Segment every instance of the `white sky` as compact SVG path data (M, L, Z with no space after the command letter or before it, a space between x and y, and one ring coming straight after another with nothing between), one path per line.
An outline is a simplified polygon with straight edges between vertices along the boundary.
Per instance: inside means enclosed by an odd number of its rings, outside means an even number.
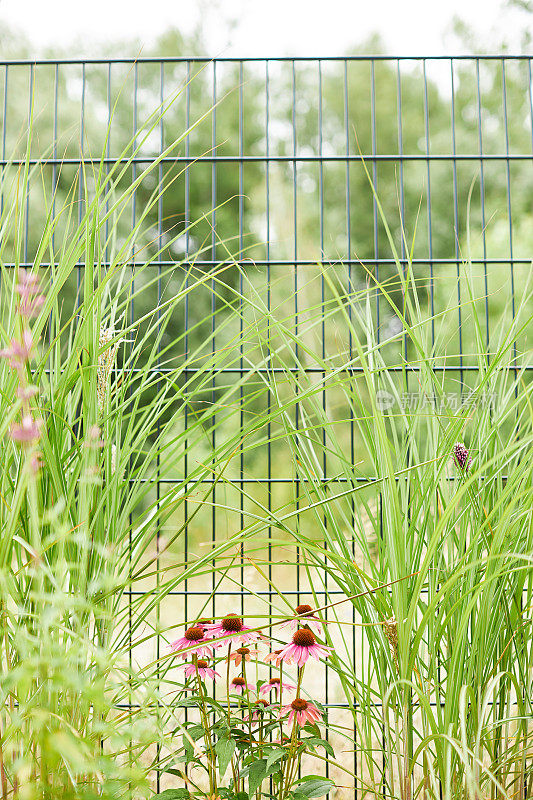
M452 54L465 50L450 33L453 15L458 15L474 28L477 40L487 52L497 47L504 36L511 44L511 50L525 24L533 29L533 23L519 11L502 11L503 0L88 0L0 0L0 24L23 32L35 48L36 57L44 46L66 47L76 41L79 56L91 55L96 44L137 36L143 45L150 46L158 35L170 27L177 27L188 33L201 18L210 56L340 55L377 30L381 35L390 54Z

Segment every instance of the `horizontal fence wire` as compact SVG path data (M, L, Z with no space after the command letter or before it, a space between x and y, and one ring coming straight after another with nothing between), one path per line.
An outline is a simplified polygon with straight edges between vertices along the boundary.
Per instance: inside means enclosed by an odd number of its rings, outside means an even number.
M146 166L157 159L157 186L168 188L147 217L147 236L123 264L132 272L149 257L158 277L153 300L159 306L167 292L172 268L188 276L188 268L209 269L238 260L244 269L232 275L232 288L240 294L239 334L245 325L243 272L246 267L269 312L284 301L294 336L296 361L304 360L309 313L322 313L319 349L323 365L301 364L257 367L257 375L301 373L322 376L321 404L327 415L330 391L324 366L337 343L326 314L328 298L323 274L318 279L311 269L318 263L342 271L351 290L371 289L373 317L380 340L395 335L406 364L390 364L389 371L407 376L409 392L419 370L400 327L369 278L388 281L395 264L365 170L373 181L399 245L398 263L405 269L410 262L428 297L433 317L449 304L455 319L453 359L437 352L434 367L462 403L480 369L469 349L469 321L463 317L459 268L467 254L482 290L486 343L490 342L491 306L506 296L514 304L531 262L531 211L533 196L533 111L529 56L355 56L328 58L150 58L0 60L0 171L3 176L27 163L23 150L25 127L33 116L35 133L29 165L39 165L50 188L64 187L84 167L125 168L122 180L136 182L129 209L132 226L146 207L155 184L141 179ZM157 610L156 626L163 629L171 617L180 625L203 611L215 617L229 611L250 612L248 557L243 545L238 555L238 588L219 588L216 574L202 586L186 584L170 595L172 605ZM241 446L232 486L257 485L269 514L277 502L301 503L303 478L274 449L274 432L269 420L265 444L251 463ZM211 355L228 344L218 323L224 311L215 279L200 297L187 295L173 329L183 336L185 354L195 345L196 325L211 330ZM299 550L292 551L295 569L275 561L271 527L266 536L267 585L254 586L254 595L272 600L274 583L286 580L284 591L297 605L309 596L310 588ZM188 498L183 503L184 561L205 542L215 545L225 526L217 504L224 494L213 477L209 500L212 506L198 525ZM32 266L42 220L36 186L30 186L26 200L23 266ZM211 375L204 398L215 404L220 376L229 382L250 371L241 337L234 363ZM155 501L177 479L186 488L195 459L186 451L180 478L158 474L153 482ZM324 705L341 711L347 708L327 668L324 674ZM353 610L351 645L364 662L365 641ZM468 197L479 234L465 254ZM165 557L163 533L155 516L157 579ZM357 452L353 420L347 419L346 446L355 465ZM245 526L247 504L241 491L231 525ZM330 474L323 432L322 482L343 483L342 477ZM325 574L314 594L323 597L340 594ZM247 410L243 384L237 393L239 427L244 428ZM354 726L354 751L350 767L361 776L361 758ZM101 267L115 265L107 237ZM411 233L419 225L412 253L400 230ZM168 637L158 636L156 657L167 653ZM356 779L350 797L366 797L363 783ZM150 116L160 106L168 106L168 113L150 124ZM141 312L132 298L128 320L133 324ZM221 434L213 425L209 444L214 452ZM294 427L298 431L304 423L296 401ZM168 150L174 138L187 131L176 152ZM77 215L81 221L84 201L80 180ZM192 423L192 410L185 406L184 430ZM351 337L345 347L346 359L354 359ZM339 367L340 371L358 376L360 367ZM354 475L353 482L372 482L376 477ZM166 375L163 363L153 371L156 380ZM75 292L80 286L83 261L79 261ZM123 150L132 136L136 154ZM203 370L185 365L186 377ZM129 591L130 604L144 590ZM271 398L268 393L265 410L270 420ZM157 790L166 787L158 774Z

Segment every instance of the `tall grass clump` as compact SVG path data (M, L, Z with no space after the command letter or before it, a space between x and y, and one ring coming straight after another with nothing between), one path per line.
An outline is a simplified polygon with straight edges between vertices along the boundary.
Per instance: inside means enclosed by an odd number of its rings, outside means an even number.
M161 160L171 155L190 132L185 132L143 169L132 170L133 161L176 97L150 117L114 163L104 166L104 156L95 162L85 159L73 184L60 200L59 179L48 196L45 158L31 166L32 128L28 133L25 164L19 169L7 163L1 177L0 257L1 281L0 438L3 444L0 471L0 794L2 798L146 797L155 768L164 767L167 739L179 728L162 687L171 654L158 646L168 638L159 614L161 602L186 581L211 570L212 559L225 552L225 542L180 562L180 543L217 471L222 474L241 442L242 433L232 423L233 401L248 378L246 369L235 381L225 381L220 372L240 356L231 347L215 351L211 323L223 331L229 317L209 313L209 326L196 319L200 337L171 326L186 304L209 286L224 310L223 288L227 264L210 270L196 268L197 253L183 264L157 265L163 251L162 237L152 238L147 220L160 205L169 182L159 179L147 204L132 214L136 189L160 168ZM25 264L24 242L32 222L26 201L40 183L47 216L32 263ZM226 434L214 447L213 431L226 425ZM185 223L174 237L195 229L195 223ZM159 560L163 549L171 556L162 567ZM185 523L182 507L193 497Z
M533 586L533 420L530 335L532 319L531 268L527 269L514 295L506 286L508 300L498 318L492 318L489 339L482 312L489 297L466 252L446 302L432 304L446 293L445 280L432 282L412 265L410 244L403 233L405 264L375 197L396 263L396 277L381 283L369 270L366 286L352 282L342 265L317 267L315 300L300 311L299 330L278 312L269 313L269 338L263 346L272 348L272 370L267 387L291 457L296 505L263 511L263 522L252 518L246 529L251 540L268 529L283 532L282 546L290 539L297 548L297 561L308 577L304 591L314 593L315 608L329 605L326 641L336 648L328 663L338 677L337 695L330 689L330 700L346 705L348 712L330 712L330 734L345 740L343 771L351 770L354 789L363 797L470 799L531 797L533 651L531 645ZM382 319L389 315L400 324L385 335L375 312L378 296ZM287 612L280 583L276 601L280 615ZM457 341L457 316L462 325L462 348ZM334 345L324 338L327 321Z

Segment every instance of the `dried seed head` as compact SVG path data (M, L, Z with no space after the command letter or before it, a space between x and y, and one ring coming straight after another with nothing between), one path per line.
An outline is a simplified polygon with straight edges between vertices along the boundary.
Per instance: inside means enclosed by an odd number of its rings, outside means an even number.
M102 326L99 333L99 348L106 347L103 353L98 356L97 379L97 394L100 413L102 413L104 409L107 396L110 375L114 362L119 343L109 346L115 335L113 328L106 328Z
M294 633L292 641L295 645L303 647L310 647L316 643L316 639L314 635L308 628L303 628L298 630Z
M383 623L383 630L389 642L391 652L396 668L399 674L398 644L398 637L397 633L398 623L394 618L390 618Z

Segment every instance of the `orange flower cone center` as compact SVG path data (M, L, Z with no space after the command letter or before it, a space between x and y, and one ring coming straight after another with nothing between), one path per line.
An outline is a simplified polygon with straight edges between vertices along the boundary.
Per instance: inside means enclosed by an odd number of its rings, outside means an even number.
M306 709L307 709L308 705L307 701L303 699L300 698L294 699L291 704L291 708L295 711L302 711Z
M314 635L310 630L304 628L296 631L293 636L293 643L298 646L305 647L310 647L316 643L316 639Z
M241 619L236 615L227 615L222 621L222 627L224 631L231 632L237 632L241 631L243 627L243 623Z
M190 641L198 641L204 639L204 632L199 626L195 626L188 629L185 633L185 638Z

